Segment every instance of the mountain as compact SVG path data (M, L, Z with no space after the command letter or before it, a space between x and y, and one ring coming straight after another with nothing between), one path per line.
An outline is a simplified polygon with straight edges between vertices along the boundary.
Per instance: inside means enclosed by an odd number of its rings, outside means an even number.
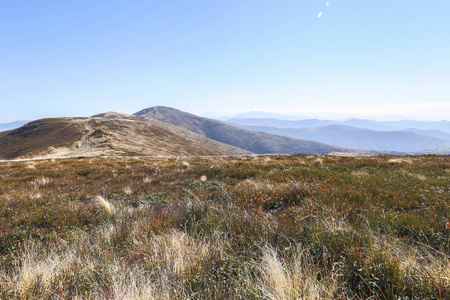
M402 131L408 132L412 132L418 134L441 139L450 140L450 133L442 132L444 131L430 129L428 130L423 130L419 129L409 128Z
M175 125L186 129L211 139L243 149L258 154L270 154L277 153L284 154L303 153L307 154L314 153L321 153L337 151L342 152L351 152L355 150L337 147L317 142L295 139L287 137L242 129L219 121L198 116L175 109L162 106L158 106L142 110L134 114L134 115Z
M0 123L0 132L9 130L17 128L25 124L30 121L13 121L15 122L4 123Z
M307 139L343 147L365 150L392 151L421 151L435 149L441 149L450 148L450 140L446 140L417 134L412 132L398 131L377 131L340 125L334 125L312 128L279 128L264 126L257 126L237 125L246 129L281 135L299 139Z
M379 121L359 119L349 119L340 121L332 120L320 120L316 119L296 120L288 120L273 118L234 118L227 120L227 123L234 124L257 126L267 126L281 128L309 128L326 126L331 125L343 125L360 128L379 131L394 131L407 130L413 128L423 130L439 130L450 134L450 121L440 121L436 122L430 121L416 121L412 120L390 121Z
M421 121L411 120L389 121L379 121L356 119L349 119L342 122L343 125L346 125L363 128L375 130L403 130L412 128L416 129L425 130L438 130L450 133L450 122L445 120L439 121Z
M239 155L250 154L249 152L235 147L212 140L179 127L154 120L145 119L133 116L114 113L108 113L88 118L56 118L39 120L28 123L17 129L0 133L0 157L8 159L34 157L59 157L105 155L150 155L161 156L184 155Z
M395 131L403 129L405 129L396 122L392 122L378 121L362 119L353 118L351 119L347 119L340 122L336 123L336 125L342 125L360 128L363 129L373 130L378 131Z
M91 117L42 119L27 123L18 128L0 132L0 158L44 158L105 155L147 155L151 156L226 155L269 154L307 154L333 152L357 152L395 154L441 154L450 152L450 141L443 138L450 134L436 130L406 129L402 131L383 132L340 125L330 125L313 128L279 128L268 126L234 125L198 116L168 107L158 106L142 110L132 115L110 112L99 114ZM311 119L300 121L269 119L262 119L269 124L305 126L315 124L326 124L333 121ZM424 134L439 136L431 137Z
M423 130L438 130L443 131L447 133L450 133L450 121L443 120L439 121L426 121L406 120L403 120L399 121L386 121L382 123L389 125L390 125L402 130L407 129L413 128Z
M330 120L309 119L299 120L290 120L271 118L236 118L232 119L228 119L226 123L232 124L236 124L250 126L264 126L280 128L287 128L291 129L300 128L311 128L327 126L332 125L343 125L362 128L376 130L396 130L396 127L391 125L376 121L369 120L355 119L350 119L342 121Z
M294 120L305 119L306 117L307 116L299 115L291 115L272 113L268 112L256 111L252 111L248 112L235 114L232 116L228 118L224 117L220 119L227 120L236 118L239 119L260 118L258 119L267 118L279 119L288 120Z
M226 123L233 125L258 126L263 126L281 128L304 128L324 126L336 124L339 124L339 121L325 120L311 119L299 120L293 121L295 120L284 120L273 118L235 118L226 120Z

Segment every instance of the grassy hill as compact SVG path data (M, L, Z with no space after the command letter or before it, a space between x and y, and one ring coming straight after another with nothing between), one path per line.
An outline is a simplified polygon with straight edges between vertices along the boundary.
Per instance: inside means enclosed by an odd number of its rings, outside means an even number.
M214 141L175 126L157 121L141 120L136 117L110 113L103 117L99 116L90 118L68 118L46 119L30 122L17 129L0 133L0 157L8 159L22 157L48 156L49 157L93 155L157 155L161 156L182 155L240 155L249 153L247 151Z
M175 125L189 130L193 132L214 140L240 148L258 154L271 154L275 153L284 154L294 154L301 153L305 154L330 152L337 151L344 152L353 151L343 147L339 147L317 142L295 139L282 136L252 131L240 128L215 120L201 117L168 107L159 106L145 109L133 114L135 115Z
M222 143L207 138L182 128L155 120L150 120L129 115L115 114L106 114L104 117L94 117L90 123L93 127L103 131L107 135L109 135L109 139L106 139L112 149L120 150L124 152L133 152L140 155L166 155L170 156L177 155L241 155L250 154L250 152Z
M84 124L83 119L65 118L53 118L34 121L28 123L17 129L12 130L0 133L0 158L4 158L8 159L40 153L47 150L51 147L57 148L64 147L68 148L83 137L88 131Z

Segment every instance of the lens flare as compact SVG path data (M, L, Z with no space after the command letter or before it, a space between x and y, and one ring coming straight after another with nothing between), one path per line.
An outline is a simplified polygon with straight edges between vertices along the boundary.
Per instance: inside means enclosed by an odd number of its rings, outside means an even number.
M320 11L318 15L317 14L317 18L319 18L323 15L323 11Z

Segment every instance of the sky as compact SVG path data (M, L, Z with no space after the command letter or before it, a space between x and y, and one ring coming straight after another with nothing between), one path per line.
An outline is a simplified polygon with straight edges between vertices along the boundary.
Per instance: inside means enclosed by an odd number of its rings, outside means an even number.
M257 111L328 118L362 117L376 119L450 120L450 0L296 0L191 0L187 1L147 0L85 0L49 1L0 0L0 123L49 117L87 116L108 111L131 113L156 105L168 106L202 115L228 115L250 111Z

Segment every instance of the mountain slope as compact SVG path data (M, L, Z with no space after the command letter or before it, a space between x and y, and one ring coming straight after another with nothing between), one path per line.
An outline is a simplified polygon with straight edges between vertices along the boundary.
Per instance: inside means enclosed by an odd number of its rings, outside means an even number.
M49 119L38 120L30 122L17 129L12 130L0 133L0 157L5 158L14 158L33 153L37 153L45 150L51 147L60 148L65 147L69 147L76 141L80 140L88 131L80 119L72 118L61 119L53 118Z
M298 129L292 128L279 128L264 126L256 126L236 125L242 128L287 136L294 138L312 140L344 147L366 150L389 151L421 151L435 149L441 149L450 148L450 141L448 140L425 136L410 132L398 131L377 131L340 125L334 125L312 128L302 128Z
M135 115L172 124L181 127L185 128L193 132L207 137L214 140L224 143L259 154L267 154L280 153L285 154L304 153L308 154L315 153L321 153L337 151L344 152L353 151L342 147L337 147L321 143L290 138L282 136L252 131L236 127L216 120L205 118L167 107L158 106L142 110L134 114Z
M51 157L106 155L161 155L165 156L172 155L236 155L249 154L249 152L208 139L203 136L195 134L187 130L168 124L156 121L118 114L113 118L110 114L105 117L44 119L28 123L17 129L0 133L0 157L9 159L21 157L34 157L38 156Z

